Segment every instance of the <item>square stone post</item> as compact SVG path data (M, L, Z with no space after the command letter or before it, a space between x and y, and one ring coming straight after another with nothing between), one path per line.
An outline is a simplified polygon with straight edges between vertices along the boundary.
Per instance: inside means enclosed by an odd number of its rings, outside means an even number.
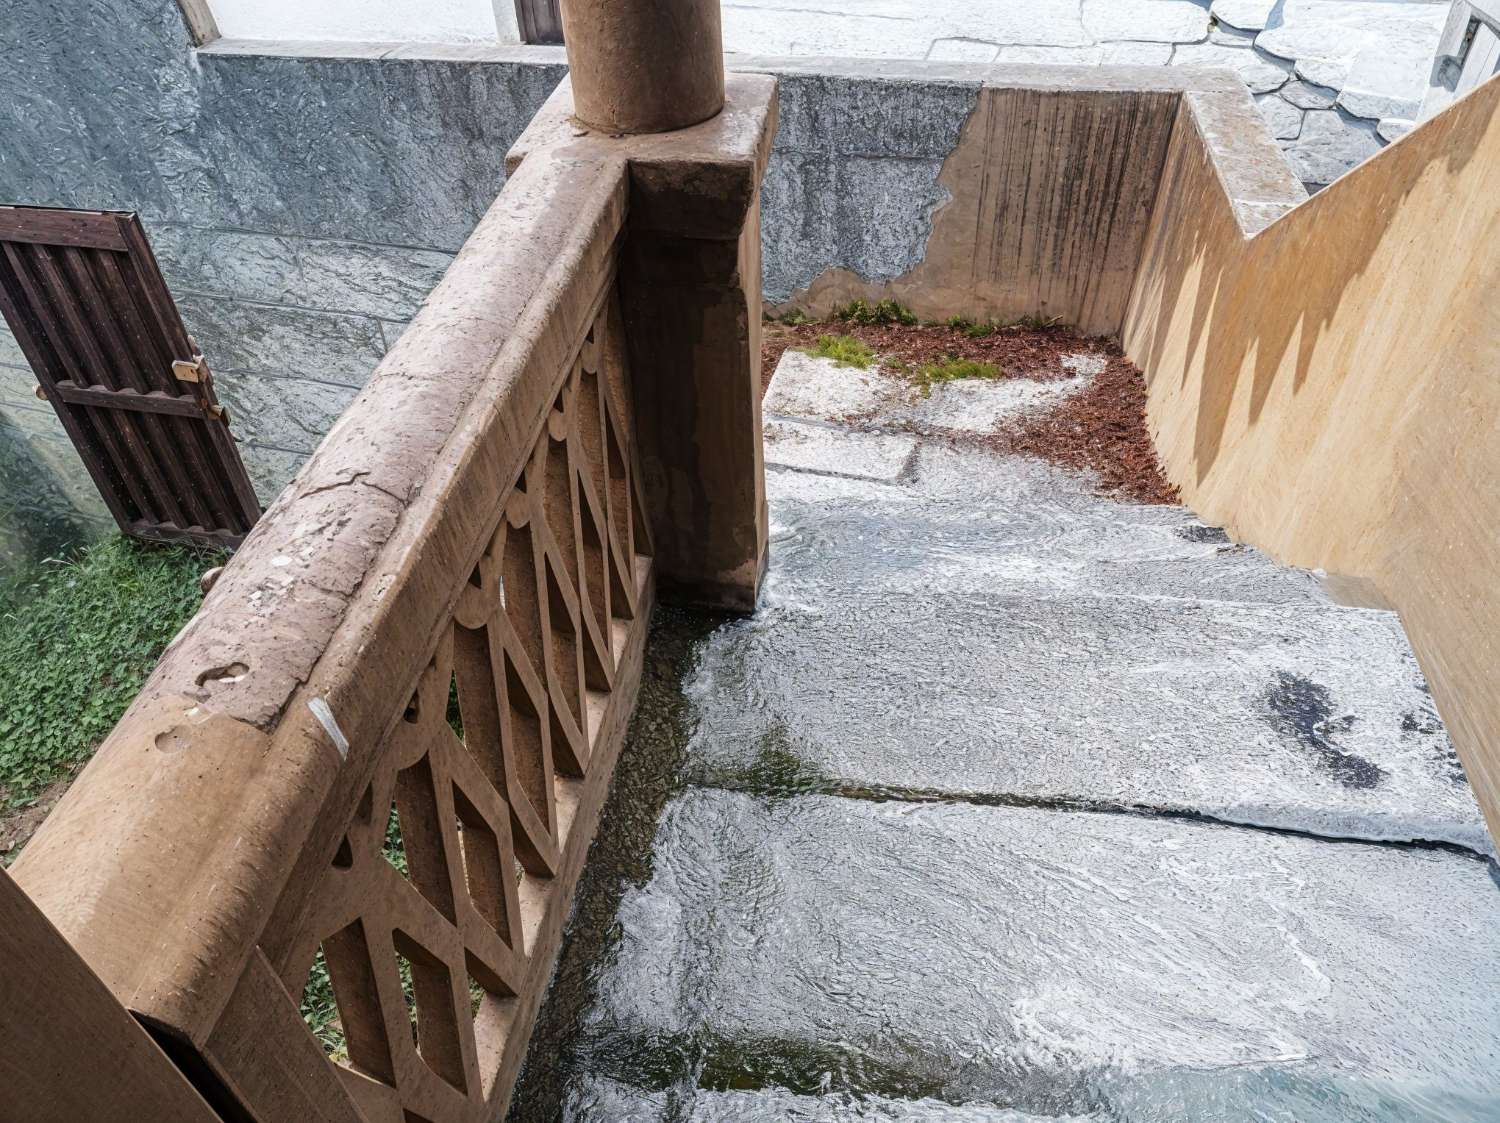
M666 593L690 602L747 612L753 610L766 561L767 527L760 406L761 278L758 192L776 125L775 81L767 75L730 75L723 111L706 121L674 132L624 136L600 134L574 119L571 85L565 80L509 154L511 168L524 159L565 159L612 151L627 164L630 187L626 237L621 253L619 283L628 347L642 477L651 518L658 580Z

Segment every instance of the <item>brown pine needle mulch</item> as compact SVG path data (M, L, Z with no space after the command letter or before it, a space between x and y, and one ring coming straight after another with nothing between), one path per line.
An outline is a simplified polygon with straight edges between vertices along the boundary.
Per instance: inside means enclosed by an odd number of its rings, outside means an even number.
M998 451L1031 456L1072 469L1094 471L1102 493L1142 504L1174 505L1180 502L1179 490L1163 475L1145 420L1146 393L1142 375L1113 341L1082 336L1066 326L1005 327L979 337L946 325L861 324L839 321L794 324L766 322L762 348L762 393L788 347L811 347L820 335L848 335L862 340L881 357L916 366L955 358L995 364L1004 377L1048 381L1077 377L1061 366L1063 357L1088 352L1106 358L1106 367L1085 388L1050 409L1021 418L982 441Z

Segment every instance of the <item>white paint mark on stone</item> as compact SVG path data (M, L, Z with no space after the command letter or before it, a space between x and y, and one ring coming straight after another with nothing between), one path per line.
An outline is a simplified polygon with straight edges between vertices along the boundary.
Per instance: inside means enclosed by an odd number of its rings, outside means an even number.
M309 709L332 741L342 760L347 760L349 743L339 726L327 701L320 697L315 697L307 702Z

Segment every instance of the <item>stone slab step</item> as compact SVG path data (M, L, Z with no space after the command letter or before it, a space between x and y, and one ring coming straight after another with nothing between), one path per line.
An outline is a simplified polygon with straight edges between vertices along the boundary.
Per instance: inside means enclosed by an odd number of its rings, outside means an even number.
M988 1105L954 1105L927 1098L902 1100L878 1096L839 1094L823 1096L799 1095L776 1089L720 1091L681 1087L663 1091L650 1091L607 1080L587 1078L571 1089L564 1117L570 1123L609 1123L657 1121L680 1123L914 1123L1106 1123L1102 1115L1039 1116Z
M684 1089L691 1113L614 1115L618 1119L931 1119L922 1113L777 1115L765 1105L795 1103L781 1095L870 1097L1001 1107L1045 1118L1098 1115L1116 1121L1291 1119L1304 1123L1478 1120L1500 1117L1493 1059L1500 1054L1500 894L1483 862L1442 851L1325 842L1259 831L1121 815L863 801L820 796L779 799L691 788L668 805L658 831L649 879L624 891L613 949L599 960L573 1071L634 1084L652 1093ZM698 1101L694 1089L747 1094Z
M1138 595L1280 603L1329 604L1329 599L1314 574L1283 567L1251 548L1236 544L1183 508L1122 503L1093 495L1086 479L1038 461L977 450L951 449L925 442L917 450L908 477L898 484L774 470L766 475L772 523L771 559L766 588L769 602L832 603L874 595L921 594L929 590L1017 595ZM832 455L838 446L826 436Z
M1439 841L1493 853L1483 820L1397 620L1388 613L1346 608L1098 596L1034 597L939 593L914 578L911 589L806 606L782 601L712 634L688 687L699 721L689 763L699 782L775 794L816 791L996 802L1074 803L1157 810L1342 838Z

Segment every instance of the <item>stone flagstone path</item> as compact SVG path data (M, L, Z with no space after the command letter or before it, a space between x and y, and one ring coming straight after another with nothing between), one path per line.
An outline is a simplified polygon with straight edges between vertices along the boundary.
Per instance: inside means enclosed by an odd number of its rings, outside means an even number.
M1246 82L1299 177L1311 186L1325 185L1410 129L1427 91L1435 47L1449 11L1445 0L1122 0L724 0L725 49L745 54L872 57L983 62L1032 62L1083 65L1117 64L1226 67L1237 72Z

